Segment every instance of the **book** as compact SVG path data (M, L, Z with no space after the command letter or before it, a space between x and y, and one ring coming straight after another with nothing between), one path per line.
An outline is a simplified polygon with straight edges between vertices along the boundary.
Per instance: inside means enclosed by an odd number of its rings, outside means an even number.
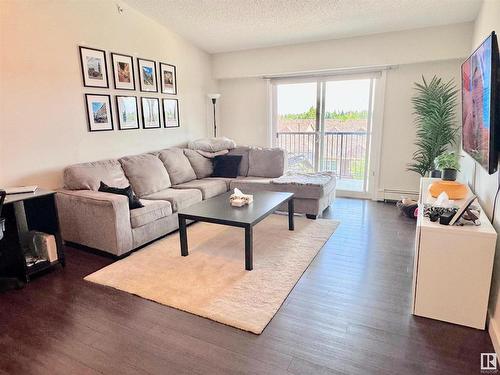
M26 186L12 187L5 188L6 195L7 194L15 194L30 193L34 193L38 188L38 186L34 185L30 186Z
M34 238L33 242L35 246L35 250L38 255L42 258L52 262L56 261L58 258L57 251L57 247L54 234L52 235L40 232L33 232Z

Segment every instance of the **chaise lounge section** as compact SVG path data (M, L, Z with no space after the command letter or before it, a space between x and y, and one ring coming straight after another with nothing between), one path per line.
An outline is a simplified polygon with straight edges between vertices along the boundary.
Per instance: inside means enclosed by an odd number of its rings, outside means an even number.
M331 177L326 184L278 183L286 168L286 152L280 148L268 149L245 147L237 147L228 153L242 156L238 178L211 177L213 170L212 161L194 150L178 148L171 148L159 151L115 159L78 164L66 168L64 172L64 189L58 191L56 198L63 240L121 256L177 229L178 225L177 211L183 208L238 188L246 193L266 190L271 191L286 191L295 193L295 213L302 213L314 218L333 202L335 194L335 178ZM145 207L129 210L128 197L98 191L101 181L110 186L122 188L130 186Z

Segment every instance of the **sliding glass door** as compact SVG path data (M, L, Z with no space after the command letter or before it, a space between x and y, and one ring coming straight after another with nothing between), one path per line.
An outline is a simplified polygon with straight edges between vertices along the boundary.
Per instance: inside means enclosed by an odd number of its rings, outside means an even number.
M363 79L361 80L328 81L323 83L325 87L324 104L323 134L322 139L323 140L321 162L321 170L334 171L338 177L338 189L342 190L363 192L367 190L367 171L369 138L370 130L369 118L371 101L372 79Z
M318 170L319 156L319 145L318 140L320 135L316 112L317 102L317 84L313 82L307 82L303 83L296 83L281 85L277 85L277 110L278 114L277 119L276 133L278 146L287 150L289 159L288 164L290 170L304 172L312 172Z
M331 78L296 80L290 79L273 82L273 114L274 142L276 146L286 149L289 155L289 170L299 172L310 172L333 171L337 177L337 189L349 196L362 196L368 194L368 169L370 156L372 100L375 79L371 77L357 77L339 78Z

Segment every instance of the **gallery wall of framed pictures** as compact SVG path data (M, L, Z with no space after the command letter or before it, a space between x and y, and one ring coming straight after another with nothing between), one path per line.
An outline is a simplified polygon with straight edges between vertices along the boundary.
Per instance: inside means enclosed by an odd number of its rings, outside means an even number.
M114 95L117 125L117 130L133 130L142 129L180 128L179 102L177 98L150 95L160 95L177 96L177 74L175 65L139 57L135 59L130 55L114 52L109 53L111 68L108 76L107 51L83 46L79 47L83 86L86 88L110 90L109 74L113 77L114 89L128 91L122 95ZM89 132L115 131L112 105L113 100L111 94L89 92L84 94ZM136 61L137 71L134 65L134 59Z

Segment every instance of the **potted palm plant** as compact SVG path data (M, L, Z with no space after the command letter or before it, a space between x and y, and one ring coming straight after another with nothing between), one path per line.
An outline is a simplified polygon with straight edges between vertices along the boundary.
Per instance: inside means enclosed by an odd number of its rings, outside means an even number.
M416 94L412 99L415 117L416 133L417 138L415 142L416 150L413 155L413 160L408 166L408 170L413 171L421 175L422 177L427 176L435 170L435 159L446 151L450 145L455 145L458 128L456 124L456 118L457 90L453 80L446 82L435 76L428 83L422 75L422 83L415 83Z
M460 170L460 166L459 161L460 156L453 152L445 152L437 157L435 161L436 167L442 171L442 179L445 181L455 181L457 176L457 172Z

